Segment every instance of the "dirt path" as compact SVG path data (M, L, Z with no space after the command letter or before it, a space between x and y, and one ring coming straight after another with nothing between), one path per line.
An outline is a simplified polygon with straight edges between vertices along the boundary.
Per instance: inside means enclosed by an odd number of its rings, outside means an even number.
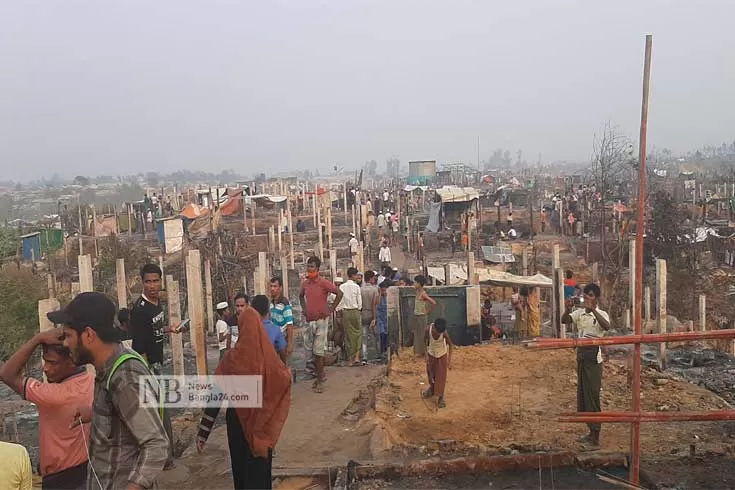
M393 444L413 446L435 446L437 441L461 441L456 446L469 445L489 447L499 451L566 450L580 450L575 438L587 431L581 424L566 424L555 421L557 413L576 411L576 379L574 354L569 351L532 351L519 346L484 346L462 347L455 352L452 369L449 373L446 397L447 409L437 410L435 400L422 400L420 393L426 386L425 362L408 355L393 363L389 386L383 388L376 401L376 413ZM695 435L699 437L698 451L707 450L722 453L732 450L735 424L722 422L707 423L658 423L642 424L642 449L645 454L686 454ZM645 370L642 379L642 407L648 411L692 411L722 409L727 405L723 400L704 388L671 379L653 370ZM627 370L624 359L610 359L604 366L602 400L603 410L628 410L630 405L630 390L627 386ZM629 446L629 427L625 424L606 424L602 430L603 450L626 451Z
M384 370L384 366L367 366L362 368L327 368L328 381L323 394L317 395L311 389L311 382L298 382L293 386L291 410L276 450L274 467L323 466L343 465L350 459L364 459L370 457L370 436L373 425L370 421L355 423L360 417L360 411L369 408L365 404L368 400L359 401L343 415L344 411L371 381L380 377ZM188 448L177 462L176 468L163 474L159 481L160 488L232 488L229 453L224 419L220 416L216 426L208 441L204 454L198 455L194 447Z

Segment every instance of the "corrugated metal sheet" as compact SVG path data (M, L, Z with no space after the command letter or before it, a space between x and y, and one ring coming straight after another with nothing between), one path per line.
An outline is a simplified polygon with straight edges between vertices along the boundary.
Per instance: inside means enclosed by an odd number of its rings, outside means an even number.
M479 199L479 191L472 187L445 186L436 190L443 203L462 202L469 202L473 200Z
M28 234L21 237L22 242L22 252L24 261L39 260L41 259L40 234L39 232Z

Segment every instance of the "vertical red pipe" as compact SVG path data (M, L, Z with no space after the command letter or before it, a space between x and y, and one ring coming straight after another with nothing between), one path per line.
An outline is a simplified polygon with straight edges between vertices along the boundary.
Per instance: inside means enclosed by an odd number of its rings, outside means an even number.
M639 178L638 211L636 238L636 275L635 279L636 289L636 295L634 309L634 335L641 335L643 278L643 236L645 231L646 185L646 143L651 60L652 40L652 35L646 35L644 69L639 147ZM639 484L640 455L640 421L634 421L631 427L631 452L630 481L635 485ZM640 413L640 381L641 359L641 344L635 344L633 363L633 412Z

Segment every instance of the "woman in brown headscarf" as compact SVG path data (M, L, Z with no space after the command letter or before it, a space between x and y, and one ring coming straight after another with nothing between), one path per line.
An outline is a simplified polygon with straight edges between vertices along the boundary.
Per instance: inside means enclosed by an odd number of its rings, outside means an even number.
M228 407L226 415L228 440L235 489L272 489L272 454L288 415L291 391L291 377L288 369L279 358L262 325L261 316L249 305L239 316L239 337L236 345L225 354L216 370L216 374L228 376L262 375L262 406L258 408ZM197 446L201 452L212 428L220 407L208 407L205 411L199 427Z

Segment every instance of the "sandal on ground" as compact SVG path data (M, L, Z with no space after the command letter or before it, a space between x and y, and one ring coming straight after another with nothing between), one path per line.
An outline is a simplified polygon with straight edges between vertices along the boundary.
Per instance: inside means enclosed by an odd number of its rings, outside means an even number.
M594 440L590 434L578 438L578 442L580 442L584 447L591 448L598 448L599 446L599 442Z
M433 390L430 388L429 388L422 393L422 397L425 398L431 398L434 394Z
M316 393L323 393L323 387L321 383L317 382L315 382L315 384L313 386L313 391Z
M446 406L446 404L442 396L438 400L437 404L438 408L445 408Z
M590 434L586 434L577 438L577 441L581 443L589 443L593 441L592 437Z

